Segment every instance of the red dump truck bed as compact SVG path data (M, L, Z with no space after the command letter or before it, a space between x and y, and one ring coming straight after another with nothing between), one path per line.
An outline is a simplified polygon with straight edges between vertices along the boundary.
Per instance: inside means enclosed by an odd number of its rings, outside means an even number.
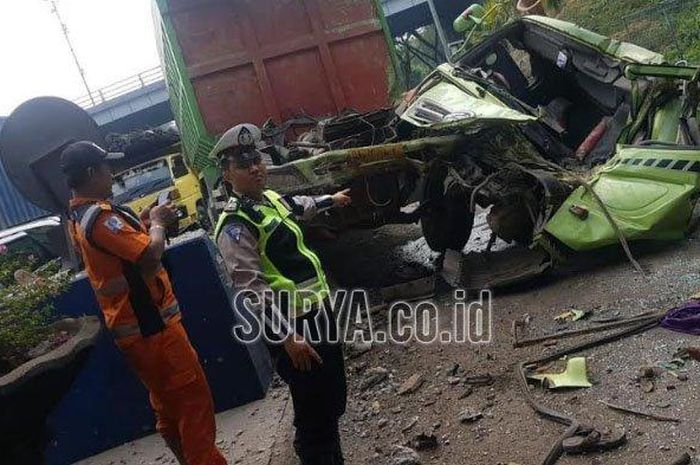
M195 166L203 166L205 153L215 138L231 126L243 122L261 124L270 117L279 122L302 115L328 116L347 108L365 111L390 105L390 87L393 76L392 51L380 5L374 0L156 0L163 56L173 109L182 134L185 151Z

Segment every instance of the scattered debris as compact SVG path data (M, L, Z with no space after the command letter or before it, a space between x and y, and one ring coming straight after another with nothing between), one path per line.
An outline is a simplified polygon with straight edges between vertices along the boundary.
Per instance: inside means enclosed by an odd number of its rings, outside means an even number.
M658 362L657 366L676 378L679 379L685 375L687 381L687 375L681 372L685 365L685 361L679 358L675 358L669 362Z
M391 453L391 461L388 463L391 465L420 465L421 463L420 457L417 452L413 449L408 447L396 445L393 449Z
M626 434L623 428L617 428L616 430L602 433L596 430L586 431L580 434L567 438L562 441L562 446L564 451L569 454L583 454L595 451L601 451L610 450L621 446L626 443Z
M673 462L672 461L671 465L687 465L691 464L692 459L689 454L686 452Z
M529 375L528 378L540 381L545 382L548 388L552 389L561 388L566 388L583 387L588 388L592 386L587 376L586 359L583 357L575 357L568 360L566 369L563 373L553 374L555 373Z
M469 410L465 410L459 413L458 419L462 423L472 423L477 421L483 418L483 414L480 412L476 412Z
M356 358L368 352L372 349L372 342L354 342L345 345L344 351L345 359L350 360Z
M422 374L416 373L407 379L399 388L397 392L399 395L403 395L415 392L420 388L423 383L424 379Z
M700 301L696 300L691 300L674 309L670 310L663 318L661 322L662 327L673 331L695 335L700 335Z
M404 432L404 433L411 430L418 422L418 417L414 417L410 420L409 420L407 424L402 428L402 432Z
M654 391L655 387L655 383L654 381L657 375L657 373L654 367L644 366L640 368L638 378L639 383L642 390L646 393L650 393Z
M526 339L520 339L520 329L527 325L522 321L513 321L512 328L512 341L515 348L525 347L554 339L560 339L594 333L619 328L626 326L640 325L644 323L660 322L666 313L658 313L648 312L638 316L582 329L561 331L553 334Z
M464 379L464 384L476 386L486 386L490 385L494 383L494 379L491 374L487 374L483 375L469 376Z
M456 376L460 368L460 364L455 362L453 362L451 366L448 368L447 373L448 376Z
M413 438L411 442L411 446L416 450L420 451L434 449L438 447L438 443L437 438L434 434L430 433L420 433Z
M691 359L696 361L700 361L700 347L687 347L681 349L676 353L675 357L683 359Z
M464 399L468 397L473 393L473 389L471 386L467 386L457 399L461 400Z
M588 317L593 311L587 310L580 310L572 309L559 315L553 318L558 322L571 321L577 321Z
M564 438L574 436L580 429L580 422L574 417L543 406L535 400L531 393L526 372L527 368L555 361L566 356L626 338L635 335L640 334L658 326L660 322L659 317L651 320L641 320L636 324L612 334L607 334L593 340L580 343L566 349L560 350L535 359L522 361L517 365L516 372L520 381L521 392L532 409L542 416L567 426L565 433L552 445L546 459L543 461L543 465L553 465L563 453L562 443ZM514 334L514 339L517 340L517 334Z
M360 386L363 391L368 389L378 384L388 378L388 370L382 367L375 367L367 370L363 379Z
M640 386L645 393L650 393L654 391L655 387L654 381L652 379L646 378L642 378L640 381Z
M640 378L644 378L653 379L657 376L657 372L655 368L656 367L646 366L642 366L639 370L639 374Z
M638 410L614 404L607 402L608 401L599 400L599 402L611 409L622 412L627 413L646 418L664 422L672 422L679 423L682 421L680 419L672 417L658 415L653 413Z

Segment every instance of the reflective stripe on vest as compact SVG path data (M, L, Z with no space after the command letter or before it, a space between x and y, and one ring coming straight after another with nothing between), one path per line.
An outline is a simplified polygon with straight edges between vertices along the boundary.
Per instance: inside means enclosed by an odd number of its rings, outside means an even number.
M115 339L120 339L132 336L139 335L141 332L139 325L118 325L112 328L110 331ZM160 311L160 315L166 325L172 318L180 314L180 309L178 303L172 306Z
M293 317L302 316L310 308L316 308L330 293L325 274L320 261L316 254L307 247L305 243L302 230L292 218L291 211L283 203L279 194L268 190L263 193L271 205L258 205L254 208L262 219L254 220L252 216L259 216L247 213L240 207L235 211L224 211L219 218L215 231L215 237L217 241L227 223L237 217L256 228L258 232L257 248L261 258L262 273L265 280L274 292L286 293L295 297L291 311ZM311 278L307 276L303 279L296 279L292 276L285 275L280 269L290 268L280 261L277 253L280 248L280 244L270 240L281 227L286 228L294 239L293 248L296 260L302 263L306 260L310 269Z
M103 210L101 206L96 204L92 204L82 215L82 218L80 218L79 223L81 229L84 235L86 231L92 231L92 228L95 222Z
M114 297L119 295L129 290L128 282L124 276L119 276L119 277L109 280L104 284L98 288L94 289L95 293L103 297Z
M116 297L126 292L133 313L137 323L138 332L144 337L149 337L162 331L165 327L165 322L161 314L165 309L160 309L154 301L144 277L138 266L118 257L96 244L92 238L92 230L97 219L102 212L111 212L118 215L136 230L143 230L138 217L131 211L123 207L114 206L106 202L102 204L89 204L75 208L70 212L73 223L79 227L85 240L96 250L119 259L122 265L122 275L114 278L98 288L95 288L95 293L101 297Z

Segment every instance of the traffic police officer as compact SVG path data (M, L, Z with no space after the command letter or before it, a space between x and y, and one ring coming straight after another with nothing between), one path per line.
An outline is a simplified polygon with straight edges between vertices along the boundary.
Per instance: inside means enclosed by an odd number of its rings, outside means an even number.
M180 310L167 273L162 266L161 261L165 246L165 227L177 219L171 205L156 206L144 212L140 218L127 208L111 204L108 199L112 196L112 178L108 160L124 155L109 153L91 142L82 141L71 144L62 152L62 168L73 194L70 204L71 234L85 264L85 268L104 315L106 325L129 364L149 391L151 404L157 416L157 428L182 465L225 465L226 461L215 445L215 423L212 398L204 372L182 324Z
M329 289L319 258L306 244L297 220L306 221L329 208L347 206L352 202L347 190L326 197L282 196L265 188L267 173L263 160L264 154L255 147L261 142L261 131L252 124L235 126L224 134L212 152L220 164L224 179L232 189L230 199L216 226L215 237L236 289L255 293L259 296L276 295L276 300L261 298L258 306L252 309L281 344L271 344L270 348L278 373L289 386L295 411L294 423L296 430L294 445L302 465L338 465L344 463L340 442L338 422L346 407L346 379L341 345L329 341L337 341L337 328L328 299ZM303 329L305 325L309 329L304 340ZM296 330L297 336L286 330L291 327Z

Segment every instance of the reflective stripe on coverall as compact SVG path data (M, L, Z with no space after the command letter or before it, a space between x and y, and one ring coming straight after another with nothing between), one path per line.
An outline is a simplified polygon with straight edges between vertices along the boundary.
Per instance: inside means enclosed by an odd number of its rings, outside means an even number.
M150 244L150 237L133 212L102 201L78 198L71 201L71 234L81 254L90 281L94 288L108 327L130 366L149 391L151 404L157 416L157 429L178 458L187 465L225 465L226 461L214 444L216 433L213 402L207 381L195 351L191 345L181 321L181 317L167 272L161 267L152 275L144 275L138 268L137 263Z

